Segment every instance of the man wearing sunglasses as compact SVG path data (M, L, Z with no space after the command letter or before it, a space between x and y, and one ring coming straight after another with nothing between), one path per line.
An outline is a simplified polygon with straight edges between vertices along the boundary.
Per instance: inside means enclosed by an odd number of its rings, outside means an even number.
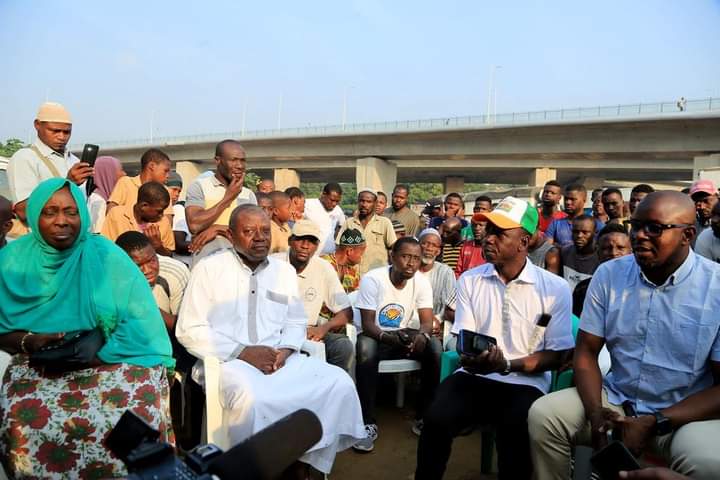
M679 192L663 191L649 194L638 206L630 223L633 254L604 262L592 277L585 302L576 346L574 363L576 388L559 391L537 401L531 408L528 420L534 464L539 480L569 478L571 443L590 444L597 450L606 444L611 431L637 456L649 450L662 456L675 471L699 479L716 479L720 468L717 444L720 436L720 386L720 266L694 253L690 246L696 233L694 204L689 197ZM612 369L603 380L597 359L602 346L606 344L612 359Z

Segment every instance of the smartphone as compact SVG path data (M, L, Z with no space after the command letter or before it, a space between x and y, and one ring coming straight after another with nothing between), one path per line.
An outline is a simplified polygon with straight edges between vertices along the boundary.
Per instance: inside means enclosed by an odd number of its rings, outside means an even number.
M94 167L95 162L98 154L99 149L98 145L89 144L85 144L82 153L81 162L89 164L89 166Z
M613 441L605 447L592 455L591 462L594 470L599 474L601 479L606 480L617 480L620 471L626 471L637 470L641 468L637 460L622 442L618 441Z
M497 345L497 340L493 337L468 330L461 330L457 342L456 349L458 353L470 356L477 356L490 348L490 345Z

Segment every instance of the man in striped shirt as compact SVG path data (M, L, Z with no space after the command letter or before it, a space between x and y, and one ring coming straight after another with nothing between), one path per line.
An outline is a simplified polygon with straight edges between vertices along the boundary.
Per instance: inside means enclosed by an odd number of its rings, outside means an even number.
M461 230L463 226L458 217L448 217L441 226L440 232L443 240L442 251L437 260L445 264L453 270L457 265L462 243Z

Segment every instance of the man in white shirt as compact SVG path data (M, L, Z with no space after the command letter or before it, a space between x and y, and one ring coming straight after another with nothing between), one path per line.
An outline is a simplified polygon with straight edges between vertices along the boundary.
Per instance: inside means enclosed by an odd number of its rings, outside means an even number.
M182 305L176 330L177 338L192 354L201 359L212 355L221 360L221 392L231 443L235 444L300 408L308 408L319 417L323 431L322 439L301 457L301 461L326 474L330 472L336 453L352 445L365 436L358 397L351 379L342 369L298 353L305 339L307 318L298 291L296 273L290 264L268 256L270 244L270 220L258 206L242 205L233 210L228 226L234 248L220 251L203 259L194 266ZM197 364L192 375L198 382L202 382L202 367Z
M257 204L254 193L243 185L246 172L246 154L240 143L234 140L223 140L216 145L215 156L216 168L212 175L201 175L190 184L186 194L185 211L188 228L193 237L189 249L194 255L193 262L218 250L231 248L228 230L229 219L234 207L244 204Z
M308 220L299 220L294 224L289 241L289 250L272 254L276 258L288 262L294 267L297 273L299 292L307 317L307 336L309 340L324 342L327 362L342 368L350 374L354 376L355 349L351 341L344 332L345 326L352 321L352 309L349 297L345 292L332 265L327 261L315 255L319 244L321 233L315 224ZM330 321L319 315L324 304L332 314Z
M40 106L34 125L37 135L35 142L29 147L20 149L10 158L7 169L8 179L12 200L15 204L15 212L21 221L26 224L25 210L27 199L36 186L46 179L57 177L65 177L79 185L93 175L93 169L87 163L79 163L79 159L66 149L72 133L72 120L69 112L60 103L46 102Z
M363 276L355 306L360 310L363 332L358 336L356 377L363 411L363 417L368 436L353 447L358 451L372 451L377 435L377 426L374 414L378 376L378 365L381 360L412 358L421 362L421 393L416 410L415 430L421 428L421 420L426 406L431 402L439 379L439 367L442 348L439 340L431 336L433 319L432 312L433 304L432 289L426 276L417 273L421 262L421 251L419 243L413 237L403 237L394 243L391 253L391 266L372 270Z
M537 228L538 211L527 202L508 196L492 211L481 215L488 222L483 254L488 263L465 272L458 280L454 334L467 330L493 337L497 343L478 354L461 355L461 368L445 380L438 388L435 400L426 412L423 429L418 448L416 479L441 479L444 472L454 437L475 424L492 424L497 426L497 439L499 479L530 480L532 473L527 422L527 412L534 401L549 390L552 370L560 366L563 352L573 347L571 316L571 296L567 283L561 278L537 267L527 260L528 245ZM469 351L461 347L464 334L458 338L458 350Z
M323 191L318 199L306 199L304 214L307 219L315 223L320 230L322 236L318 250L318 255L324 255L333 253L335 249L335 231L338 226L342 226L345 222L345 216L339 205L342 199L343 192L341 186L336 183L328 183L323 187Z

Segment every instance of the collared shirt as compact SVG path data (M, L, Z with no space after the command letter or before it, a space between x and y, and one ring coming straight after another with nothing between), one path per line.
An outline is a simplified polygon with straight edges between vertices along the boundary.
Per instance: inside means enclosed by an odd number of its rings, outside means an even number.
M317 250L318 255L332 254L335 250L335 232L337 227L343 225L346 218L341 208L337 204L329 213L325 208L319 199L307 199L305 204L304 217L316 224L320 231L322 237Z
M345 230L350 229L356 229L362 232L366 242L366 249L362 257L360 265L361 276L372 269L388 265L388 251L395 242L397 238L391 222L388 218L374 214L364 228L358 217L355 216L347 220L337 236L337 242Z
M139 190L143 183L139 175L134 177L124 176L119 178L107 202L113 202L119 206L136 205ZM173 215L173 206L170 204L163 214L168 215Z
M199 358L211 355L226 361L236 358L243 347L259 345L299 350L306 337L306 314L299 296L295 270L290 264L271 257L254 270L250 269L234 250L223 250L202 259L193 268L182 304L176 330L176 336L189 352Z
M200 176L191 183L187 191L185 204L186 208L193 206L200 207L203 209L207 209L211 208L220 202L226 193L227 186L223 183L213 174L209 172L209 174ZM246 187L243 187L241 191L237 196L235 204L227 208L213 223L219 225L228 225L230 216L235 207L244 204L250 204L257 205L257 201L254 193Z
M452 331L455 335L464 329L494 337L506 358L511 360L524 357L536 352L545 350L560 351L574 348L571 314L571 294L566 282L558 276L537 267L528 260L517 278L506 284L501 280L493 264L487 263L464 273L458 280L455 319ZM550 389L551 371L532 374L514 372L506 376L494 373L484 376L496 381L533 386L545 393ZM546 328L536 325L543 313L551 314L552 318Z
M375 319L377 326L383 330L396 330L406 328L419 329L420 325L417 309L432 309L433 305L432 287L427 277L418 272L399 290L390 280L390 267L382 267L370 271L362 277L361 283L355 306L360 309L375 311Z
M179 312L183 296L189 280L190 273L186 265L179 261L169 257L161 255L157 255L159 263L159 272L157 280L152 289L154 297L159 308L164 311L176 316Z
M555 245L562 246L572 244L572 227L573 219L565 218L553 220L545 233L545 239L552 240ZM595 217L595 232L596 239L599 231L606 225Z
M7 171L9 186L13 202L19 202L27 199L35 188L43 181L56 177L32 148L22 148L15 153L8 162ZM43 156L55 166L62 177L66 177L70 168L80 160L67 150L62 154L56 152L46 145L38 137L33 144Z
M290 248L288 242L291 235L291 230L287 222L282 225L277 224L274 220L271 220L271 240L270 253L285 252Z
M148 224L138 224L133 211L134 205L127 205L125 206L118 206L110 210L106 217L101 230L101 234L114 242L120 235L128 231L137 231L143 233ZM173 233L168 217L164 216L156 223L159 228L162 245L172 252L175 248L175 242Z
M303 271L297 273L299 293L308 319L308 325L313 326L326 322L327 318L318 316L323 306L327 306L328 310L334 314L351 306L350 300L339 281L336 272L328 262L314 255ZM290 263L289 256L289 251L273 254L272 257Z
M401 209L396 211L393 207L388 208L384 211L383 215L392 221L392 220L396 220L404 225L406 234L408 236L416 237L420 232L420 219L418 215L412 211L409 207L406 206Z
M639 413L648 413L668 407L712 385L712 377L709 360L720 362L720 266L690 251L688 257L663 285L655 285L646 278L632 255L622 257L603 263L595 273L588 289L581 319L580 329L605 339L612 361L612 370L603 380L611 403L618 405L627 400L631 401Z

